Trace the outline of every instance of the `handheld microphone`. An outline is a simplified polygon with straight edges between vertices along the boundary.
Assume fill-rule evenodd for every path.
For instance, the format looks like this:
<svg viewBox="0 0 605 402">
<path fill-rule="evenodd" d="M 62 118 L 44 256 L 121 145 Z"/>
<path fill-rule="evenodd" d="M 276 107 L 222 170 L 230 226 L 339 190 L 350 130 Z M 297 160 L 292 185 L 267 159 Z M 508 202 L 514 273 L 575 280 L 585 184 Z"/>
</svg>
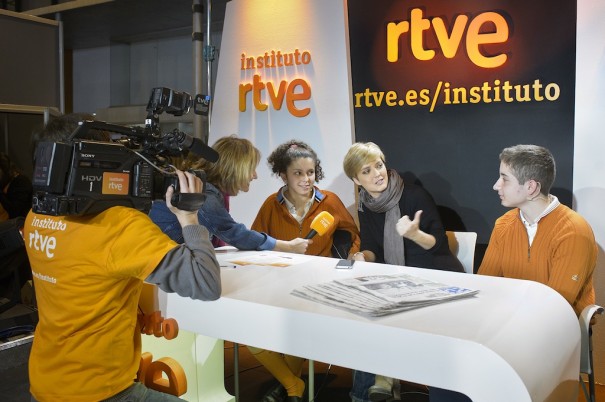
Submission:
<svg viewBox="0 0 605 402">
<path fill-rule="evenodd" d="M 314 237 L 314 236 L 318 234 L 321 236 L 326 233 L 329 228 L 334 224 L 334 218 L 328 211 L 323 211 L 317 215 L 313 220 L 310 226 L 311 230 L 305 237 L 305 239 L 310 239 Z"/>
</svg>

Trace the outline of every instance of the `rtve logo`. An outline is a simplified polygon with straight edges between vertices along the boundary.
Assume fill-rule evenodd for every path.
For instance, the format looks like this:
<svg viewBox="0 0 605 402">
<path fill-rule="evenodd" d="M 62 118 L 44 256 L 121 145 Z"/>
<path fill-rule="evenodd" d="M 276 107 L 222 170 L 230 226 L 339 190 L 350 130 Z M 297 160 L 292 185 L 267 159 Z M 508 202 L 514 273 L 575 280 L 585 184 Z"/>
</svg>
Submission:
<svg viewBox="0 0 605 402">
<path fill-rule="evenodd" d="M 449 33 L 444 21 L 441 17 L 435 17 L 431 19 L 424 18 L 422 8 L 415 8 L 410 11 L 410 21 L 389 22 L 386 29 L 387 37 L 387 60 L 394 63 L 398 61 L 400 57 L 399 48 L 399 41 L 406 33 L 412 54 L 417 60 L 426 61 L 432 60 L 435 56 L 435 50 L 425 48 L 424 37 L 424 32 L 432 29 L 437 39 L 440 49 L 446 58 L 451 59 L 455 57 L 463 38 L 465 39 L 467 57 L 476 65 L 483 68 L 495 68 L 504 64 L 508 56 L 504 53 L 488 55 L 481 52 L 481 45 L 504 43 L 509 39 L 509 25 L 503 16 L 495 12 L 486 12 L 478 14 L 469 21 L 469 16 L 462 14 L 456 17 Z M 481 33 L 482 27 L 487 28 Z"/>
</svg>

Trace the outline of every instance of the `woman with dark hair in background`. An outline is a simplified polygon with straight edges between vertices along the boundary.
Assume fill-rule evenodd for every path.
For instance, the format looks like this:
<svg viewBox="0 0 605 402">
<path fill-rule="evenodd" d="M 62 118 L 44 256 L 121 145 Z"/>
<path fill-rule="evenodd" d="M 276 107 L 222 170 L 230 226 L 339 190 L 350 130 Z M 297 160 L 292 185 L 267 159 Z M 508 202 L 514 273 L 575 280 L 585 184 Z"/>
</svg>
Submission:
<svg viewBox="0 0 605 402">
<path fill-rule="evenodd" d="M 20 171 L 5 153 L 0 153 L 0 222 L 4 222 L 5 227 L 21 227 L 23 219 L 31 209 L 32 201 L 32 184 L 29 178 Z M 15 295 L 20 295 L 20 290 L 32 277 L 31 271 L 24 246 L 14 249 L 6 249 L 4 244 L 0 244 L 0 252 L 2 256 L 0 263 L 0 298 L 13 299 Z M 7 222 L 14 219 L 16 222 Z M 11 300 L 14 302 L 21 301 L 20 300 Z M 18 285 L 20 289 L 14 289 Z M 16 236 L 20 236 L 16 231 Z"/>
<path fill-rule="evenodd" d="M 10 159 L 5 153 L 0 153 L 0 221 L 2 221 L 18 217 L 25 217 L 31 208 L 33 190 L 31 180 L 26 176 L 22 172 Z"/>
</svg>

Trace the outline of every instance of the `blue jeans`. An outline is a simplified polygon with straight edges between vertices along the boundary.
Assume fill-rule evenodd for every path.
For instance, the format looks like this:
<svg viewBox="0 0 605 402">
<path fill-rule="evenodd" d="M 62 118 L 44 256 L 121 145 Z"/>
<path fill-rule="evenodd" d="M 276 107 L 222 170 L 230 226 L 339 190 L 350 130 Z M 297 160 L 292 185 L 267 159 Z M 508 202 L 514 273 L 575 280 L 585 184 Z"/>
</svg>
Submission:
<svg viewBox="0 0 605 402">
<path fill-rule="evenodd" d="M 365 372 L 361 371 L 353 370 L 353 382 L 350 394 L 352 402 L 370 402 L 368 390 L 375 382 L 375 374 Z M 429 387 L 429 402 L 472 402 L 470 398 L 463 394 L 454 391 L 433 387 Z"/>
<path fill-rule="evenodd" d="M 370 402 L 368 394 L 368 390 L 375 382 L 375 374 L 365 372 L 356 370 L 352 371 L 353 378 L 351 391 L 349 395 L 350 395 L 352 402 Z"/>
<path fill-rule="evenodd" d="M 138 382 L 135 382 L 132 386 L 109 398 L 102 401 L 103 402 L 171 402 L 184 401 L 184 400 L 172 395 L 153 390 Z M 38 402 L 32 395 L 31 402 Z"/>
</svg>

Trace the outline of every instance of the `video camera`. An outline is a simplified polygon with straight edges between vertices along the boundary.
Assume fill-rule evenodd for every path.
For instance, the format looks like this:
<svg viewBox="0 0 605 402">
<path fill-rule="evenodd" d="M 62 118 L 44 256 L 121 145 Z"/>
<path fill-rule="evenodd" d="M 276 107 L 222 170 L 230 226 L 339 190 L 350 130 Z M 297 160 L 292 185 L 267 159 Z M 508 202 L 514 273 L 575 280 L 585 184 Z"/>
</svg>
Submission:
<svg viewBox="0 0 605 402">
<path fill-rule="evenodd" d="M 114 206 L 125 206 L 148 212 L 154 199 L 164 199 L 168 186 L 175 186 L 175 192 L 170 202 L 179 209 L 194 211 L 201 207 L 205 198 L 203 193 L 179 193 L 178 188 L 179 181 L 174 167 L 168 163 L 168 156 L 182 156 L 189 152 L 215 163 L 219 157 L 218 153 L 198 139 L 176 129 L 167 133 L 162 133 L 159 127 L 159 115 L 164 112 L 177 116 L 188 113 L 191 107 L 199 114 L 204 114 L 204 107 L 208 105 L 208 98 L 198 95 L 193 101 L 189 94 L 165 88 L 153 88 L 147 108 L 148 115 L 145 121 L 145 128 L 121 126 L 98 121 L 82 121 L 66 142 L 40 142 L 36 148 L 33 180 L 34 192 L 32 210 L 36 213 L 47 215 L 81 215 L 98 213 Z M 86 140 L 89 130 L 105 131 L 112 134 L 112 142 Z M 195 174 L 205 182 L 205 172 L 196 169 Z"/>
</svg>

